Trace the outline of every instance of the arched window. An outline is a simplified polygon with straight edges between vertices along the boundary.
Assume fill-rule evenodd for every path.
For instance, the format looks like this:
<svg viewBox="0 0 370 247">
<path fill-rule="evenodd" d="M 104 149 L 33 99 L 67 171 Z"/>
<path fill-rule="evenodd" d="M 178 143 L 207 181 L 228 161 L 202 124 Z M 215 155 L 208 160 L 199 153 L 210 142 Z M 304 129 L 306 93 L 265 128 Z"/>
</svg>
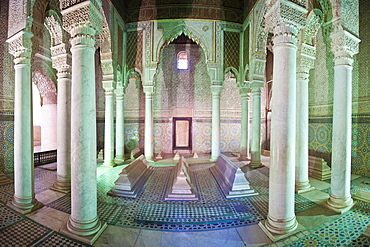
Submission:
<svg viewBox="0 0 370 247">
<path fill-rule="evenodd" d="M 181 70 L 187 70 L 188 68 L 188 59 L 187 52 L 183 51 L 182 51 L 178 53 L 177 60 L 177 68 Z"/>
</svg>

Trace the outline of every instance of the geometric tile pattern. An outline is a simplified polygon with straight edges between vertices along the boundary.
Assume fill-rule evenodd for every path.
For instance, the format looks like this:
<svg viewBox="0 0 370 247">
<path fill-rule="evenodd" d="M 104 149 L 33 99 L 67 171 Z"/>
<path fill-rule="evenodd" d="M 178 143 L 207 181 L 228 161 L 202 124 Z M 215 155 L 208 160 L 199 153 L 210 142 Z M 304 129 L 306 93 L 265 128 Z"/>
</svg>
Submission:
<svg viewBox="0 0 370 247">
<path fill-rule="evenodd" d="M 13 173 L 14 169 L 14 122 L 12 121 L 0 121 L 0 171 L 3 171 L 3 173 L 8 174 Z"/>
<path fill-rule="evenodd" d="M 294 247 L 315 247 L 313 246 L 322 247 L 328 247 L 333 246 L 327 244 L 314 235 L 310 234 L 312 235 L 306 236 L 307 237 L 301 239 L 298 241 L 291 244 L 285 246 Z"/>
<path fill-rule="evenodd" d="M 13 198 L 13 195 L 10 194 L 2 191 L 0 191 L 0 202 L 4 203 L 5 205 L 9 200 L 10 202 Z M 1 190 L 1 186 L 0 188 Z"/>
<path fill-rule="evenodd" d="M 2 229 L 6 227 L 23 219 L 20 215 L 14 212 L 7 207 L 0 207 L 0 229 Z"/>
<path fill-rule="evenodd" d="M 42 246 L 47 247 L 53 246 L 54 247 L 65 247 L 63 246 L 75 247 L 90 246 L 83 243 L 78 242 L 77 240 L 73 240 L 59 234 L 55 232 L 51 232 L 51 233 L 47 235 L 39 241 L 36 243 L 31 245 L 31 246 L 35 246 L 42 247 Z"/>
<path fill-rule="evenodd" d="M 352 173 L 364 176 L 370 177 L 370 158 L 369 154 L 370 150 L 370 145 L 369 141 L 370 133 L 370 123 L 352 123 L 351 150 L 351 169 Z M 332 141 L 332 123 L 309 123 L 309 155 L 320 157 L 327 161 L 329 166 L 331 165 Z M 360 117 L 356 117 L 361 120 Z"/>
<path fill-rule="evenodd" d="M 16 246 L 26 246 L 38 239 L 46 233 L 50 231 L 49 229 L 39 224 L 27 219 L 25 219 L 19 223 L 12 225 L 4 230 L 1 231 L 0 238 L 0 242 L 2 247 L 6 247 L 7 246 L 11 247 Z"/>
<path fill-rule="evenodd" d="M 327 225 L 316 230 L 313 234 L 317 237 L 331 246 L 346 246 L 356 239 L 360 235 L 364 232 L 366 228 L 370 223 L 370 218 L 369 214 L 359 209 L 355 209 L 348 212 L 343 216 Z"/>
<path fill-rule="evenodd" d="M 35 194 L 39 193 L 48 189 L 55 183 L 57 175 L 56 176 L 56 171 L 47 170 L 37 167 L 34 170 L 35 177 L 35 181 L 38 181 L 34 183 L 35 185 Z"/>
</svg>

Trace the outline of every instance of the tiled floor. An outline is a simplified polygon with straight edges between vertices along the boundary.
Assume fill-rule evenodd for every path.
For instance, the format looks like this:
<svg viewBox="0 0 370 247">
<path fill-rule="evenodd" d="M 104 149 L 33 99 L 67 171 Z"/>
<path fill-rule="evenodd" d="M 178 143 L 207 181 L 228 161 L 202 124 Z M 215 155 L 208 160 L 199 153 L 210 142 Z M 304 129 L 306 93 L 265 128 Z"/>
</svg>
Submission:
<svg viewBox="0 0 370 247">
<path fill-rule="evenodd" d="M 101 220 L 108 223 L 108 227 L 93 246 L 253 246 L 369 246 L 370 239 L 362 234 L 370 223 L 370 203 L 359 202 L 347 213 L 339 215 L 320 205 L 328 196 L 330 182 L 311 179 L 311 183 L 317 190 L 295 195 L 295 209 L 298 222 L 306 229 L 272 244 L 256 223 L 265 219 L 268 211 L 268 172 L 269 160 L 265 156 L 262 160 L 266 167 L 253 170 L 243 167 L 252 188 L 260 194 L 255 196 L 229 200 L 225 199 L 208 169 L 211 164 L 201 158 L 196 160 L 186 159 L 190 163 L 195 162 L 191 167 L 195 175 L 195 183 L 201 194 L 199 201 L 187 202 L 164 202 L 164 194 L 171 167 L 167 166 L 170 161 L 161 161 L 165 166 L 158 164 L 140 196 L 136 199 L 125 199 L 107 196 L 106 192 L 112 188 L 123 166 L 107 169 L 98 167 L 98 214 Z M 0 186 L 0 246 L 87 246 L 58 232 L 65 224 L 70 213 L 70 194 L 65 195 L 48 189 L 56 180 L 56 172 L 52 165 L 43 168 L 35 168 L 35 186 L 36 198 L 47 206 L 24 216 L 14 211 L 5 205 L 13 197 L 13 184 Z M 353 176 L 351 192 L 356 193 L 358 189 L 370 190 L 368 182 L 370 178 Z M 239 167 L 245 165 L 233 159 Z"/>
</svg>

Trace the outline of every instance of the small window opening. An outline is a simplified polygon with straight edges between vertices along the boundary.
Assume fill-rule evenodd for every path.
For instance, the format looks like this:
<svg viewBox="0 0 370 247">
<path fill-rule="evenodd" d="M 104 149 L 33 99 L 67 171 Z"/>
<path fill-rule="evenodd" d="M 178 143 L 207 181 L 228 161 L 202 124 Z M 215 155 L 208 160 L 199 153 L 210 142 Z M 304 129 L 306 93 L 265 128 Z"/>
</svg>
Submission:
<svg viewBox="0 0 370 247">
<path fill-rule="evenodd" d="M 187 70 L 188 68 L 188 60 L 187 53 L 184 51 L 178 53 L 177 62 L 177 68 L 181 70 Z"/>
</svg>

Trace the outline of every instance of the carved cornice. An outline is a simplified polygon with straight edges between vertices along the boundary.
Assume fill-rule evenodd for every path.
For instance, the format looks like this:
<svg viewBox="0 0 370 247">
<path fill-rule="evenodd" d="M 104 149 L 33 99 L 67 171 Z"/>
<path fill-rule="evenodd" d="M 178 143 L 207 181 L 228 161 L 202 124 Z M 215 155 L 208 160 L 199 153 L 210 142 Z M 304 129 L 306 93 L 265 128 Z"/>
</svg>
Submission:
<svg viewBox="0 0 370 247">
<path fill-rule="evenodd" d="M 359 51 L 359 45 L 360 39 L 359 39 L 350 33 L 344 30 L 342 30 L 331 34 L 332 41 L 331 44 L 332 50 L 334 54 L 334 60 L 336 65 L 349 65 L 351 66 L 353 62 L 353 55 L 358 53 Z"/>
<path fill-rule="evenodd" d="M 89 27 L 97 31 L 92 35 L 100 34 L 102 31 L 102 23 L 103 17 L 100 11 L 101 3 L 100 1 L 86 1 L 82 2 L 78 0 L 67 0 L 62 2 L 62 7 L 63 25 L 64 29 L 71 33 L 72 39 L 75 37 L 72 34 L 73 30 L 80 27 Z M 73 5 L 72 2 L 79 2 Z M 86 34 L 90 34 L 89 30 Z M 65 3 L 70 2 L 67 4 Z"/>
<path fill-rule="evenodd" d="M 28 32 L 21 31 L 6 41 L 9 43 L 8 49 L 10 54 L 14 56 L 14 63 L 17 64 L 26 64 L 30 65 L 31 63 L 32 51 L 32 43 L 31 39 L 33 36 L 33 34 Z"/>
<path fill-rule="evenodd" d="M 307 2 L 305 1 L 297 1 L 293 2 L 286 0 L 267 0 L 268 9 L 265 15 L 266 31 L 271 32 L 278 26 L 292 26 L 296 28 L 294 29 L 299 29 L 303 28 L 306 22 L 306 17 L 307 9 L 304 7 L 294 2 Z"/>
</svg>

